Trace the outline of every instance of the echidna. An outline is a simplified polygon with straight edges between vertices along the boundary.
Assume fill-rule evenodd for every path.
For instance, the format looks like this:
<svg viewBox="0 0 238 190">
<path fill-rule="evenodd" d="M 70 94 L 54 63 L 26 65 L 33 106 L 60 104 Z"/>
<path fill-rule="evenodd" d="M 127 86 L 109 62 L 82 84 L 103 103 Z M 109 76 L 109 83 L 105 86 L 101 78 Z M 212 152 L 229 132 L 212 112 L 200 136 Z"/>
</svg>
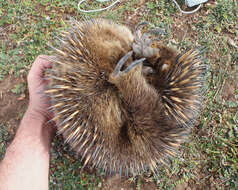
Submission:
<svg viewBox="0 0 238 190">
<path fill-rule="evenodd" d="M 101 168 L 106 172 L 133 174 L 149 169 L 155 172 L 159 164 L 165 162 L 169 157 L 174 156 L 180 145 L 184 141 L 200 110 L 202 103 L 202 88 L 204 84 L 204 77 L 205 67 L 200 58 L 200 52 L 196 49 L 189 50 L 183 54 L 178 54 L 175 50 L 160 44 L 158 40 L 151 38 L 153 30 L 143 33 L 141 32 L 142 24 L 136 28 L 135 37 L 127 27 L 102 19 L 78 22 L 72 19 L 70 28 L 61 34 L 58 47 L 54 48 L 53 68 L 49 75 L 50 81 L 49 89 L 45 91 L 51 98 L 55 116 L 53 119 L 57 125 L 58 131 L 64 138 L 81 157 L 85 165 L 91 162 L 91 166 Z"/>
</svg>

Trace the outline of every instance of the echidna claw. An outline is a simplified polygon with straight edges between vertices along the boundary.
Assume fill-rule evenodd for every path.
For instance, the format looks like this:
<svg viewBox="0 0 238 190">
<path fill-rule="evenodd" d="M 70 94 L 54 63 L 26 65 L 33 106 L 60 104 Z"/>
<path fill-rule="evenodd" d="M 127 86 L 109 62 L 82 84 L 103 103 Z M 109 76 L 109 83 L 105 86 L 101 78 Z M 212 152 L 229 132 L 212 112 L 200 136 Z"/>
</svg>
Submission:
<svg viewBox="0 0 238 190">
<path fill-rule="evenodd" d="M 136 27 L 136 31 L 141 30 L 141 28 L 142 28 L 150 23 L 146 21 L 143 22 L 140 22 Z"/>
<path fill-rule="evenodd" d="M 149 24 L 149 23 L 145 21 L 146 22 L 142 22 L 140 23 L 136 26 L 135 37 L 135 41 L 139 41 L 142 35 L 142 32 L 141 31 L 143 27 Z"/>
<path fill-rule="evenodd" d="M 138 60 L 136 60 L 129 65 L 124 72 L 127 73 L 133 68 L 144 61 L 146 58 L 142 58 Z"/>
<path fill-rule="evenodd" d="M 157 36 L 158 35 L 165 35 L 166 34 L 165 30 L 157 27 L 153 28 L 152 28 L 147 31 L 144 35 L 148 35 L 146 36 L 151 35 L 152 35 L 152 34 Z"/>
<path fill-rule="evenodd" d="M 113 73 L 114 76 L 118 75 L 118 74 L 120 71 L 123 65 L 125 64 L 129 57 L 131 57 L 133 53 L 133 51 L 128 52 L 125 56 L 124 56 L 121 58 L 117 64 L 115 69 Z"/>
<path fill-rule="evenodd" d="M 125 73 L 127 74 L 130 70 L 139 64 L 143 62 L 146 58 L 142 58 L 138 60 L 136 60 L 131 63 L 130 64 L 124 71 L 121 71 L 122 66 L 125 64 L 129 57 L 131 57 L 133 53 L 133 51 L 128 52 L 125 56 L 124 56 L 120 59 L 115 68 L 113 74 L 114 77 L 118 75 L 120 72 Z"/>
</svg>

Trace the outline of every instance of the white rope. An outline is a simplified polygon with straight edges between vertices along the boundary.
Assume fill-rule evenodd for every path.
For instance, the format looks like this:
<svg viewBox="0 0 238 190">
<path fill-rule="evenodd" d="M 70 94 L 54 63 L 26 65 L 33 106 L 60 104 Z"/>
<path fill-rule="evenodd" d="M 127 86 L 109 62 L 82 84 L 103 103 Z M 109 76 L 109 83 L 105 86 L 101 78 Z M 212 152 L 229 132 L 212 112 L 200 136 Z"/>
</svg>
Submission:
<svg viewBox="0 0 238 190">
<path fill-rule="evenodd" d="M 87 0 L 81 0 L 78 4 L 78 10 L 85 13 L 90 13 L 103 11 L 108 9 L 115 5 L 115 4 L 120 2 L 120 0 L 117 0 L 107 7 L 99 9 L 91 10 L 85 10 L 80 8 L 80 5 Z M 95 0 L 98 2 L 107 2 L 112 0 Z"/>
<path fill-rule="evenodd" d="M 191 11 L 183 11 L 179 5 L 176 0 L 172 0 L 177 7 L 181 13 L 186 14 L 191 14 L 196 12 L 200 9 L 202 4 L 201 4 L 195 9 Z"/>
</svg>

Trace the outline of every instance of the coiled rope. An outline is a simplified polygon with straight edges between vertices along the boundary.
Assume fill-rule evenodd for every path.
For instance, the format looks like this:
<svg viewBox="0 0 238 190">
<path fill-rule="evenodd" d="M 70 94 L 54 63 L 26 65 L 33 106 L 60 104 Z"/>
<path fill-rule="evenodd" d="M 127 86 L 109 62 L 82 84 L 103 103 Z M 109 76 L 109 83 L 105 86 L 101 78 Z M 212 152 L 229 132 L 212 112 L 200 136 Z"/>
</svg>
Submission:
<svg viewBox="0 0 238 190">
<path fill-rule="evenodd" d="M 85 13 L 90 13 L 103 11 L 108 9 L 112 7 L 116 4 L 120 2 L 120 0 L 117 0 L 110 5 L 104 8 L 92 10 L 85 10 L 80 8 L 80 5 L 86 1 L 87 0 L 81 0 L 78 4 L 78 10 Z M 101 3 L 103 2 L 107 2 L 112 0 L 94 0 Z"/>
<path fill-rule="evenodd" d="M 81 4 L 85 2 L 87 0 L 83 0 L 79 1 L 78 5 L 78 9 L 80 12 L 89 13 L 98 12 L 106 10 L 112 7 L 116 4 L 120 2 L 120 0 L 117 0 L 115 1 L 110 5 L 104 8 L 91 10 L 85 10 L 80 8 Z M 176 0 L 172 0 L 173 2 L 181 13 L 186 14 L 191 14 L 196 12 L 201 8 L 202 4 L 198 4 L 200 5 L 195 9 L 191 11 L 183 11 L 180 6 L 177 2 Z M 95 1 L 100 3 L 105 2 L 112 1 L 110 0 L 95 0 Z"/>
<path fill-rule="evenodd" d="M 191 11 L 183 11 L 179 5 L 176 0 L 172 0 L 180 12 L 184 14 L 191 14 L 196 12 L 201 8 L 202 4 L 198 4 L 200 5 L 195 9 Z"/>
</svg>

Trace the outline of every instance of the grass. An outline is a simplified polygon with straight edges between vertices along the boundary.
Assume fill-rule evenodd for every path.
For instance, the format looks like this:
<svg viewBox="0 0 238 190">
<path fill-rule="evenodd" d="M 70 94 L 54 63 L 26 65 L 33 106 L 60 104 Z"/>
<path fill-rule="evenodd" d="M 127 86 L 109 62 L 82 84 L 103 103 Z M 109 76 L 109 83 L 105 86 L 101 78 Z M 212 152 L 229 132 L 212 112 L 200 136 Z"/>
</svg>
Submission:
<svg viewBox="0 0 238 190">
<path fill-rule="evenodd" d="M 53 148 L 51 152 L 50 181 L 50 189 L 62 189 L 66 190 L 75 189 L 93 189 L 101 187 L 102 183 L 101 183 L 99 175 L 100 175 L 100 172 L 96 173 L 98 172 L 93 173 L 87 172 L 80 173 L 80 170 L 82 167 L 80 160 L 73 159 L 76 157 L 66 144 L 61 144 L 59 139 L 55 139 L 53 143 L 54 149 Z"/>
<path fill-rule="evenodd" d="M 10 139 L 9 134 L 7 130 L 7 129 L 6 125 L 0 124 L 0 160 L 3 159 L 4 154 L 6 150 L 7 145 L 6 145 L 7 143 L 6 142 Z"/>
<path fill-rule="evenodd" d="M 158 1 L 154 0 L 140 1 L 134 0 L 130 1 L 123 1 L 116 7 L 106 12 L 85 14 L 88 18 L 100 16 L 132 26 L 136 25 L 139 21 L 146 20 L 154 25 L 165 29 L 166 33 L 162 40 L 171 46 L 181 50 L 194 46 L 206 46 L 205 61 L 210 67 L 208 82 L 208 91 L 205 100 L 204 111 L 200 119 L 200 124 L 193 130 L 189 142 L 184 144 L 181 155 L 172 161 L 171 167 L 162 167 L 156 179 L 155 175 L 153 179 L 159 189 L 173 189 L 180 184 L 196 189 L 238 189 L 238 93 L 237 84 L 238 78 L 237 73 L 238 57 L 237 48 L 230 41 L 238 44 L 238 3 L 234 0 L 224 0 L 210 1 L 197 13 L 189 16 L 185 16 L 178 12 L 171 2 L 164 0 Z M 86 16 L 77 11 L 77 1 L 63 0 L 16 1 L 10 0 L 0 0 L 0 80 L 10 75 L 17 77 L 22 73 L 26 74 L 37 55 L 47 53 L 47 43 L 52 41 L 59 30 L 65 27 L 64 21 L 68 15 L 78 19 Z M 66 145 L 60 143 L 60 139 L 55 139 L 51 155 L 50 184 L 51 189 L 103 189 L 102 176 L 104 175 L 97 171 L 91 172 L 86 171 L 80 174 L 81 163 L 75 157 Z M 3 156 L 9 136 L 6 124 L 0 123 L 0 159 Z M 136 189 L 142 189 L 143 180 L 139 177 L 131 180 L 136 184 Z M 90 1 L 89 5 L 83 4 L 82 8 L 98 8 L 100 4 Z M 22 91 L 22 85 L 18 85 L 9 90 L 17 94 Z M 101 5 L 108 5 L 107 2 Z"/>
</svg>

